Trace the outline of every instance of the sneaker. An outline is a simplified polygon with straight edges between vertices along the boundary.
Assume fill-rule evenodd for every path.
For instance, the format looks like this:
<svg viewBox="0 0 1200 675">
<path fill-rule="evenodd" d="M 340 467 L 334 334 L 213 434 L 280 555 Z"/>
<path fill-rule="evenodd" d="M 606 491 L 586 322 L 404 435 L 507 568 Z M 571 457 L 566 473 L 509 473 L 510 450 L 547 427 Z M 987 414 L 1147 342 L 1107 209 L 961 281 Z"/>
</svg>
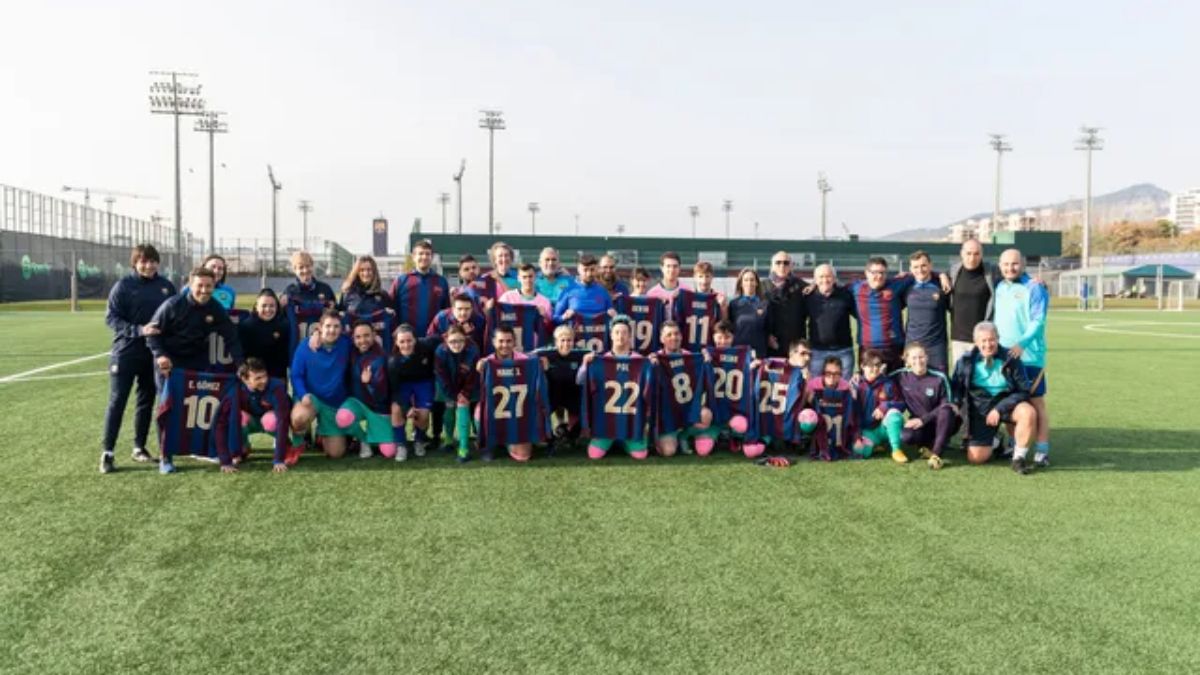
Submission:
<svg viewBox="0 0 1200 675">
<path fill-rule="evenodd" d="M 891 458 L 897 463 L 903 464 L 908 462 L 909 460 L 907 456 L 901 449 L 896 449 L 891 452 Z"/>
<path fill-rule="evenodd" d="M 414 443 L 414 453 L 416 457 L 421 458 L 425 457 L 427 448 L 429 441 L 420 440 L 416 440 Z"/>
<path fill-rule="evenodd" d="M 175 473 L 176 469 L 172 463 L 167 461 L 161 461 L 159 467 L 159 473 L 165 475 Z"/>
<path fill-rule="evenodd" d="M 301 455 L 304 449 L 303 446 L 294 446 L 290 445 L 286 448 L 285 453 L 284 464 L 289 467 L 295 466 L 298 462 Z"/>
<path fill-rule="evenodd" d="M 440 452 L 446 454 L 451 454 L 456 453 L 457 447 L 454 443 L 448 442 L 440 447 Z"/>
<path fill-rule="evenodd" d="M 927 460 L 928 465 L 931 470 L 940 470 L 944 466 L 944 462 L 940 456 L 930 454 Z"/>
<path fill-rule="evenodd" d="M 1024 458 L 1013 458 L 1011 466 L 1013 471 L 1021 475 L 1025 475 L 1029 473 L 1029 469 Z"/>
<path fill-rule="evenodd" d="M 1047 455 L 1046 457 L 1036 458 L 1034 463 L 1037 468 L 1041 469 L 1045 469 L 1050 467 L 1050 462 Z"/>
<path fill-rule="evenodd" d="M 144 448 L 136 447 L 132 451 L 131 458 L 133 461 L 141 463 L 150 463 L 156 461 L 154 457 L 147 452 Z"/>
<path fill-rule="evenodd" d="M 693 455 L 694 451 L 689 444 L 685 438 L 680 438 L 678 442 L 678 453 L 685 455 Z"/>
<path fill-rule="evenodd" d="M 360 447 L 359 454 L 359 458 L 364 460 L 372 458 L 374 453 L 371 447 L 368 443 L 362 443 Z"/>
<path fill-rule="evenodd" d="M 470 461 L 470 456 L 469 451 L 465 451 L 461 452 L 456 452 L 456 462 L 460 464 L 466 463 Z"/>
<path fill-rule="evenodd" d="M 396 447 L 396 453 L 394 459 L 397 462 L 403 462 L 407 461 L 409 449 L 407 444 L 400 443 Z"/>
<path fill-rule="evenodd" d="M 919 456 L 923 459 L 929 460 L 928 459 L 934 456 L 929 447 L 920 447 L 919 450 Z"/>
<path fill-rule="evenodd" d="M 114 472 L 116 469 L 113 454 L 108 452 L 102 452 L 99 468 L 99 472 L 102 474 L 108 474 Z"/>
<path fill-rule="evenodd" d="M 213 464 L 217 464 L 220 462 L 219 458 L 203 455 L 193 454 L 189 456 L 193 460 Z"/>
<path fill-rule="evenodd" d="M 481 460 L 485 462 L 490 462 L 494 460 L 494 454 L 492 449 L 488 448 L 481 451 Z"/>
</svg>

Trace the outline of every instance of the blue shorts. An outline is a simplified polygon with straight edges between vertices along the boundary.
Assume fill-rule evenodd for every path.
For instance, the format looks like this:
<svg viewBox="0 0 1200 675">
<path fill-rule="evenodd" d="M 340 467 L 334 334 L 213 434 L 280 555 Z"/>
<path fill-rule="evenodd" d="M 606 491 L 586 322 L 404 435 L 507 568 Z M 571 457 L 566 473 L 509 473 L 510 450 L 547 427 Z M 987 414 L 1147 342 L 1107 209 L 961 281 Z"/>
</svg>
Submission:
<svg viewBox="0 0 1200 675">
<path fill-rule="evenodd" d="M 434 384 L 432 380 L 423 381 L 401 382 L 396 391 L 392 391 L 392 402 L 407 410 L 411 408 L 424 409 L 430 409 L 434 400 Z"/>
<path fill-rule="evenodd" d="M 1044 396 L 1047 390 L 1046 381 L 1045 368 L 1026 364 L 1022 364 L 1026 376 L 1031 383 L 1030 396 L 1035 398 Z"/>
</svg>

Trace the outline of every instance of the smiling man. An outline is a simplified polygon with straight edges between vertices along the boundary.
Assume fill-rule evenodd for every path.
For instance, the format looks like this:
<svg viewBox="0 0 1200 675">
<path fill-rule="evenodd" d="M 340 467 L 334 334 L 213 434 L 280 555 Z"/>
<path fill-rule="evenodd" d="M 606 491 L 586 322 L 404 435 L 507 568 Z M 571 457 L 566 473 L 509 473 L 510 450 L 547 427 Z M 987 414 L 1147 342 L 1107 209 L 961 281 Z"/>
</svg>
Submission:
<svg viewBox="0 0 1200 675">
<path fill-rule="evenodd" d="M 1001 254 L 1000 261 L 1001 280 L 996 284 L 994 302 L 995 323 L 998 330 L 1000 344 L 1015 358 L 1019 358 L 1030 384 L 1030 402 L 1037 412 L 1037 429 L 1034 461 L 1041 468 L 1049 467 L 1049 418 L 1045 399 L 1046 389 L 1046 347 L 1045 331 L 1049 298 L 1045 285 L 1032 279 L 1024 270 L 1024 257 L 1018 249 L 1008 249 Z"/>
<path fill-rule="evenodd" d="M 200 267 L 191 271 L 188 294 L 174 296 L 161 304 L 149 322 L 153 329 L 145 333 L 147 344 L 155 360 L 159 388 L 168 372 L 174 368 L 196 370 L 233 372 L 242 361 L 242 352 L 236 329 L 224 308 L 212 298 L 216 278 L 212 271 Z"/>
</svg>

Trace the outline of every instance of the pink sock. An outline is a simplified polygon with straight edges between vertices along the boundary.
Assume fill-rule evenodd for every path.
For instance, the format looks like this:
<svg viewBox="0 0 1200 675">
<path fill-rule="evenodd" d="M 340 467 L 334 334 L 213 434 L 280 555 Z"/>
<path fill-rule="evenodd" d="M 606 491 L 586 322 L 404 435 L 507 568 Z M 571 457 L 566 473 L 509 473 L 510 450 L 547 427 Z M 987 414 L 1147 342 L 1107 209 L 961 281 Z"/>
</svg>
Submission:
<svg viewBox="0 0 1200 675">
<path fill-rule="evenodd" d="M 528 456 L 524 456 L 516 454 L 509 450 L 509 455 L 512 460 L 519 462 L 526 462 L 531 458 Z"/>
<path fill-rule="evenodd" d="M 395 443 L 382 443 L 378 446 L 381 454 L 386 458 L 390 459 L 395 457 L 396 451 L 396 447 Z"/>
<path fill-rule="evenodd" d="M 597 445 L 590 444 L 588 448 L 588 454 L 589 458 L 595 460 L 602 459 L 606 454 L 606 450 Z"/>
<path fill-rule="evenodd" d="M 747 443 L 743 446 L 743 450 L 746 457 L 752 459 L 761 455 L 765 449 L 765 445 L 761 443 Z"/>
<path fill-rule="evenodd" d="M 700 456 L 704 457 L 710 455 L 715 445 L 714 439 L 710 437 L 698 437 L 694 442 L 694 448 L 696 453 Z"/>
<path fill-rule="evenodd" d="M 649 453 L 648 450 L 640 450 L 638 451 L 631 451 L 630 454 L 631 457 L 636 460 L 643 460 L 647 458 Z"/>
</svg>

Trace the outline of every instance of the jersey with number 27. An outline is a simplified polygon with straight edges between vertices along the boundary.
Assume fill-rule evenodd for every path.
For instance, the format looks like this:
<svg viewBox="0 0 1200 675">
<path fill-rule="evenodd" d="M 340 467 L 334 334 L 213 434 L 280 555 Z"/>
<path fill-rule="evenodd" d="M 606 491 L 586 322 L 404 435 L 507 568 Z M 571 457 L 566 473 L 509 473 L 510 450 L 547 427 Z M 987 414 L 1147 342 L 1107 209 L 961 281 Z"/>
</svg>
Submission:
<svg viewBox="0 0 1200 675">
<path fill-rule="evenodd" d="M 499 359 L 492 355 L 483 361 L 480 421 L 480 447 L 488 448 L 540 442 L 546 439 L 550 432 L 548 385 L 539 359 L 522 356 L 515 359 Z"/>
</svg>

